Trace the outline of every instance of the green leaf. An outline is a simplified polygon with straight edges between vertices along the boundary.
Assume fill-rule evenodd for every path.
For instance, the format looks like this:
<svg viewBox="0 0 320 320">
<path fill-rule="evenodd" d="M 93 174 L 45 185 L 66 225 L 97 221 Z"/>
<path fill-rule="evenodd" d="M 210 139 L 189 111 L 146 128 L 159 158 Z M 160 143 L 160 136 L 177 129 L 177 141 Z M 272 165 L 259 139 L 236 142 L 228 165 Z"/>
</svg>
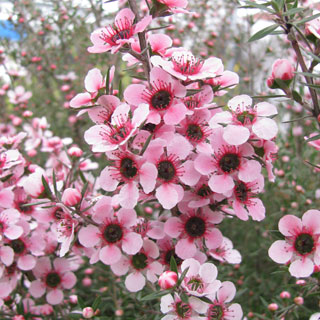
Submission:
<svg viewBox="0 0 320 320">
<path fill-rule="evenodd" d="M 188 295 L 183 291 L 182 293 L 181 291 L 180 297 L 182 302 L 186 303 L 187 305 L 189 301 L 188 300 Z"/>
<path fill-rule="evenodd" d="M 294 90 L 292 92 L 293 99 L 297 102 L 301 104 L 302 102 L 302 98 L 298 92 Z"/>
<path fill-rule="evenodd" d="M 299 25 L 303 24 L 309 21 L 311 21 L 319 17 L 320 17 L 320 13 L 316 13 L 318 14 L 315 14 L 309 17 L 307 17 L 297 22 L 291 24 Z"/>
<path fill-rule="evenodd" d="M 21 207 L 27 207 L 43 204 L 49 203 L 52 201 L 38 201 L 40 202 L 29 203 L 21 205 Z"/>
<path fill-rule="evenodd" d="M 239 8 L 257 8 L 270 13 L 274 13 L 274 11 L 266 6 L 267 5 L 261 4 L 259 4 L 254 2 L 248 1 L 244 1 L 246 4 L 246 6 L 242 6 Z"/>
<path fill-rule="evenodd" d="M 81 191 L 81 195 L 83 199 L 84 197 L 88 187 L 89 183 L 90 182 L 86 181 Z"/>
<path fill-rule="evenodd" d="M 198 297 L 199 299 L 209 304 L 212 304 L 212 300 L 211 300 L 208 298 L 204 296 L 200 297 Z"/>
<path fill-rule="evenodd" d="M 56 177 L 54 169 L 52 173 L 53 184 L 54 192 L 56 197 L 59 198 L 59 194 L 57 188 Z"/>
<path fill-rule="evenodd" d="M 178 274 L 178 270 L 175 258 L 174 259 L 174 255 L 171 255 L 170 262 L 170 270 L 176 273 L 177 274 Z"/>
<path fill-rule="evenodd" d="M 101 296 L 98 296 L 94 301 L 92 305 L 92 307 L 94 310 L 95 311 L 98 309 L 101 303 Z"/>
<path fill-rule="evenodd" d="M 186 97 L 191 96 L 202 91 L 202 89 L 188 89 L 186 95 Z"/>
<path fill-rule="evenodd" d="M 140 301 L 147 301 L 151 300 L 158 299 L 158 298 L 170 293 L 170 290 L 165 290 L 161 291 L 155 292 L 154 293 L 147 295 L 141 298 Z"/>
<path fill-rule="evenodd" d="M 110 86 L 109 84 L 110 80 L 110 73 L 111 67 L 109 67 L 107 72 L 106 81 L 106 86 L 105 91 L 108 96 L 110 94 L 109 90 Z"/>
<path fill-rule="evenodd" d="M 187 273 L 189 269 L 189 267 L 187 267 L 182 273 L 177 283 L 178 288 L 181 284 Z"/>
<path fill-rule="evenodd" d="M 81 319 L 82 317 L 82 313 L 78 314 L 79 313 L 69 313 L 68 317 L 70 317 L 72 319 Z"/>
<path fill-rule="evenodd" d="M 150 143 L 152 138 L 153 138 L 153 134 L 151 134 L 147 139 L 140 153 L 140 156 L 142 156 Z"/>
<path fill-rule="evenodd" d="M 294 72 L 297 74 L 309 77 L 318 78 L 320 78 L 320 74 L 311 73 L 305 72 Z"/>
<path fill-rule="evenodd" d="M 52 196 L 53 196 L 50 188 L 44 176 L 42 174 L 42 183 L 44 187 L 46 194 L 49 197 L 47 198 L 52 198 Z"/>
<path fill-rule="evenodd" d="M 304 141 L 309 142 L 314 141 L 320 139 L 320 134 L 318 134 L 316 135 L 311 137 Z"/>
<path fill-rule="evenodd" d="M 78 305 L 79 305 L 81 309 L 85 308 L 86 306 L 82 298 L 80 298 L 82 297 L 78 295 L 77 299 L 78 297 Z"/>
<path fill-rule="evenodd" d="M 285 95 L 259 95 L 255 96 L 252 96 L 252 98 L 261 99 L 273 98 L 277 98 L 288 97 Z"/>
<path fill-rule="evenodd" d="M 267 27 L 259 31 L 249 38 L 248 42 L 252 42 L 261 39 L 266 36 L 270 34 L 275 30 L 277 29 L 279 25 L 278 24 L 274 24 L 272 25 Z"/>
<path fill-rule="evenodd" d="M 282 14 L 283 16 L 294 15 L 297 13 L 299 13 L 307 10 L 304 8 L 293 8 L 287 11 Z"/>
</svg>

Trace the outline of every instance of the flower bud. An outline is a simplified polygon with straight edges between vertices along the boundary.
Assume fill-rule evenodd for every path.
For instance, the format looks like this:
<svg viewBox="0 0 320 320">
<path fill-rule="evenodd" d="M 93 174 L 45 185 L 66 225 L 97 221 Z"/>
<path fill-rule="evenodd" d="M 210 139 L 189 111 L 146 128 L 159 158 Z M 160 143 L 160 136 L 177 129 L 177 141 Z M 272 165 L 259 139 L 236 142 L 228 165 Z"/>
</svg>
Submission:
<svg viewBox="0 0 320 320">
<path fill-rule="evenodd" d="M 162 290 L 163 289 L 167 289 L 171 288 L 176 285 L 178 278 L 177 273 L 172 271 L 165 271 L 165 272 L 161 274 L 159 278 L 158 283 Z"/>
<path fill-rule="evenodd" d="M 276 303 L 272 303 L 268 305 L 268 309 L 271 311 L 276 311 L 278 309 L 278 305 Z"/>
<path fill-rule="evenodd" d="M 73 188 L 68 188 L 64 190 L 61 200 L 67 206 L 74 206 L 74 205 L 78 204 L 81 199 L 81 194 L 77 189 Z"/>
<path fill-rule="evenodd" d="M 304 301 L 303 297 L 299 296 L 294 298 L 294 303 L 298 305 L 303 305 Z"/>
<path fill-rule="evenodd" d="M 94 310 L 90 307 L 85 307 L 82 312 L 83 317 L 87 319 L 89 319 L 93 317 L 94 315 Z"/>
<path fill-rule="evenodd" d="M 272 77 L 275 79 L 280 79 L 285 81 L 287 80 L 291 80 L 294 76 L 294 68 L 289 60 L 285 59 L 278 59 L 273 63 L 272 70 Z"/>
<path fill-rule="evenodd" d="M 280 294 L 280 298 L 285 299 L 292 297 L 291 296 L 291 294 L 290 293 L 286 291 L 282 291 Z"/>
</svg>

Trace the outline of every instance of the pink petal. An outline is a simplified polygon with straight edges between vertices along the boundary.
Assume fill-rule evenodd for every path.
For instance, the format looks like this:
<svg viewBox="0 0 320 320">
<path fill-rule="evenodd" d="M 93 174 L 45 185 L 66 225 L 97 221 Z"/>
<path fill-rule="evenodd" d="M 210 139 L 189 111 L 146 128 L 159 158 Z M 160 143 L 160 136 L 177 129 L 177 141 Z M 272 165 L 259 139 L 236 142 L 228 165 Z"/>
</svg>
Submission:
<svg viewBox="0 0 320 320">
<path fill-rule="evenodd" d="M 279 231 L 285 236 L 291 236 L 295 235 L 301 231 L 302 229 L 302 224 L 301 219 L 293 215 L 286 215 L 279 220 L 279 225 L 278 223 L 279 229 Z"/>
<path fill-rule="evenodd" d="M 180 239 L 177 243 L 175 249 L 176 254 L 182 259 L 186 259 L 194 257 L 197 251 L 197 248 L 193 242 L 188 239 Z"/>
<path fill-rule="evenodd" d="M 163 50 L 172 46 L 172 39 L 168 36 L 164 34 L 152 34 L 148 36 L 148 42 L 150 43 L 152 51 L 155 52 L 162 52 L 165 51 Z"/>
<path fill-rule="evenodd" d="M 235 200 L 233 203 L 233 206 L 236 216 L 240 219 L 244 221 L 247 221 L 248 219 L 248 213 L 247 211 L 239 201 Z"/>
<path fill-rule="evenodd" d="M 223 281 L 222 284 L 221 288 L 218 291 L 217 296 L 218 300 L 221 304 L 222 301 L 223 303 L 232 301 L 235 296 L 236 292 L 236 290 L 235 286 L 232 282 L 228 281 Z"/>
<path fill-rule="evenodd" d="M 56 258 L 53 263 L 54 268 L 57 272 L 62 273 L 67 272 L 65 271 L 70 271 L 71 268 L 70 267 L 69 261 L 63 258 Z"/>
<path fill-rule="evenodd" d="M 138 84 L 132 84 L 127 87 L 124 92 L 124 99 L 130 104 L 137 106 L 142 103 L 143 103 L 147 102 L 143 99 L 143 93 L 146 88 L 144 85 Z"/>
<path fill-rule="evenodd" d="M 120 10 L 117 14 L 115 18 L 115 23 L 122 25 L 123 21 L 127 20 L 132 26 L 133 21 L 135 17 L 135 16 L 132 10 L 128 8 L 123 8 L 125 9 Z"/>
<path fill-rule="evenodd" d="M 34 269 L 33 270 L 34 275 L 38 278 L 45 276 L 51 269 L 51 263 L 49 258 L 47 257 L 40 257 L 42 258 L 38 259 L 37 263 Z"/>
<path fill-rule="evenodd" d="M 228 313 L 230 313 L 230 317 L 232 317 L 232 320 L 241 320 L 243 316 L 243 312 L 240 304 L 236 303 L 232 304 L 228 307 Z"/>
<path fill-rule="evenodd" d="M 146 162 L 141 167 L 139 171 L 140 181 L 141 186 L 142 186 L 145 193 L 147 194 L 154 190 L 155 184 L 156 184 L 156 180 L 158 173 L 156 166 L 150 163 Z"/>
<path fill-rule="evenodd" d="M 72 272 L 67 272 L 62 275 L 61 283 L 62 285 L 65 289 L 71 289 L 76 284 L 77 280 L 77 279 L 74 273 Z"/>
<path fill-rule="evenodd" d="M 308 230 L 312 231 L 313 234 L 319 234 L 320 232 L 320 211 L 311 209 L 311 210 L 306 211 L 302 217 L 302 222 L 303 226 L 307 228 Z"/>
<path fill-rule="evenodd" d="M 291 275 L 297 278 L 304 277 L 308 277 L 313 273 L 314 269 L 314 263 L 308 258 L 301 258 L 292 262 L 289 268 L 289 271 Z"/>
<path fill-rule="evenodd" d="M 292 249 L 288 243 L 284 240 L 276 240 L 271 246 L 268 251 L 269 257 L 274 261 L 281 264 L 285 264 L 286 263 L 291 259 L 292 255 Z"/>
<path fill-rule="evenodd" d="M 270 116 L 274 115 L 278 113 L 277 109 L 273 104 L 266 102 L 260 102 L 255 106 L 257 113 L 258 116 Z"/>
<path fill-rule="evenodd" d="M 155 196 L 163 207 L 165 209 L 171 209 L 177 204 L 179 200 L 179 196 L 178 193 L 172 184 L 168 183 L 164 183 L 157 188 Z"/>
<path fill-rule="evenodd" d="M 173 238 L 177 238 L 180 234 L 182 230 L 181 222 L 179 218 L 175 217 L 171 217 L 166 221 L 164 226 L 164 230 L 166 234 Z"/>
<path fill-rule="evenodd" d="M 0 191 L 0 206 L 3 208 L 11 208 L 13 204 L 14 197 L 14 193 L 10 190 L 8 189 L 4 189 Z"/>
<path fill-rule="evenodd" d="M 85 87 L 85 89 L 89 92 L 96 92 L 101 88 L 103 87 L 103 77 L 100 70 L 96 68 L 90 70 L 89 71 L 86 76 L 84 81 Z"/>
<path fill-rule="evenodd" d="M 200 268 L 200 262 L 193 258 L 189 258 L 189 259 L 184 260 L 181 265 L 181 269 L 182 273 L 185 269 L 189 268 L 186 275 L 187 277 L 191 277 L 197 275 L 198 275 Z"/>
<path fill-rule="evenodd" d="M 250 136 L 250 132 L 248 128 L 241 126 L 232 125 L 228 125 L 224 130 L 223 137 L 226 142 L 231 145 L 236 145 L 236 146 L 240 145 L 244 143 L 248 140 Z"/>
<path fill-rule="evenodd" d="M 31 255 L 26 255 L 19 257 L 19 258 L 17 262 L 18 268 L 24 271 L 27 271 L 33 269 L 35 266 L 37 261 L 36 258 Z"/>
<path fill-rule="evenodd" d="M 1 247 L 0 248 L 0 256 L 1 260 L 4 265 L 9 266 L 12 264 L 14 257 L 14 252 L 12 248 L 6 245 Z"/>
<path fill-rule="evenodd" d="M 127 228 L 128 228 L 136 224 L 137 222 L 137 218 L 136 211 L 132 209 L 126 209 L 122 208 L 117 212 L 117 216 L 119 221 L 121 225 Z"/>
<path fill-rule="evenodd" d="M 239 95 L 237 96 L 236 96 L 230 100 L 229 99 L 228 106 L 229 108 L 234 111 L 238 111 L 236 110 L 239 109 L 239 111 L 246 111 L 246 106 L 250 106 L 250 108 L 252 104 L 252 100 L 250 96 L 246 95 Z"/>
<path fill-rule="evenodd" d="M 136 254 L 141 248 L 143 244 L 143 239 L 142 241 L 141 235 L 134 232 L 130 232 L 129 234 L 128 232 L 122 241 L 122 250 L 126 253 L 132 255 Z"/>
<path fill-rule="evenodd" d="M 146 281 L 145 277 L 142 274 L 138 272 L 134 273 L 132 273 L 127 276 L 125 280 L 125 285 L 129 292 L 136 292 L 142 290 L 145 285 Z"/>
<path fill-rule="evenodd" d="M 159 256 L 159 249 L 157 245 L 152 240 L 146 239 L 145 239 L 143 243 L 143 247 L 146 254 L 152 258 L 155 259 Z"/>
<path fill-rule="evenodd" d="M 46 298 L 47 302 L 50 304 L 55 305 L 60 304 L 63 300 L 63 295 L 62 291 L 58 289 L 54 289 L 47 293 Z"/>
<path fill-rule="evenodd" d="M 217 229 L 213 229 L 205 235 L 205 240 L 206 246 L 210 249 L 215 249 L 219 247 L 222 243 L 223 239 L 222 233 Z"/>
<path fill-rule="evenodd" d="M 225 193 L 233 189 L 234 187 L 234 182 L 232 178 L 228 175 L 213 175 L 209 180 L 208 184 L 211 190 L 215 192 L 224 194 Z"/>
<path fill-rule="evenodd" d="M 266 210 L 264 206 L 262 201 L 260 199 L 256 198 L 257 199 L 251 199 L 250 204 L 251 205 L 247 205 L 248 211 L 249 211 L 249 215 L 256 221 L 260 221 L 264 219 Z"/>
<path fill-rule="evenodd" d="M 207 154 L 201 154 L 199 155 L 198 155 L 194 162 L 194 165 L 196 170 L 203 175 L 206 175 L 214 171 L 215 169 L 215 167 L 212 160 L 212 156 Z"/>
<path fill-rule="evenodd" d="M 175 135 L 173 139 L 170 142 L 168 148 L 167 146 L 168 154 L 174 154 L 178 156 L 181 160 L 186 158 L 190 153 L 193 149 L 193 147 L 189 142 L 187 139 L 180 135 Z"/>
<path fill-rule="evenodd" d="M 23 230 L 22 227 L 16 225 L 12 225 L 5 229 L 4 234 L 8 239 L 13 240 L 17 239 L 18 238 L 23 234 Z"/>
<path fill-rule="evenodd" d="M 185 117 L 188 109 L 186 107 L 183 103 L 179 103 L 172 106 L 167 110 L 163 118 L 165 123 L 169 125 L 176 125 L 180 123 Z"/>
<path fill-rule="evenodd" d="M 212 263 L 206 263 L 202 265 L 201 266 L 199 272 L 200 277 L 207 283 L 212 283 L 216 278 L 218 274 L 218 271 L 216 266 Z"/>
<path fill-rule="evenodd" d="M 277 135 L 278 131 L 278 127 L 275 121 L 271 119 L 267 118 L 262 118 L 264 119 L 259 119 L 254 123 L 252 127 L 252 131 L 260 138 L 266 140 L 270 140 L 274 138 Z"/>
<path fill-rule="evenodd" d="M 99 257 L 102 262 L 107 265 L 110 265 L 116 263 L 120 260 L 121 256 L 121 252 L 119 248 L 115 245 L 107 245 L 100 250 Z"/>
<path fill-rule="evenodd" d="M 91 247 L 95 246 L 100 240 L 100 236 L 99 238 L 100 233 L 99 229 L 96 227 L 92 225 L 90 225 L 86 227 L 80 229 L 78 236 L 79 241 L 83 246 L 88 248 Z"/>
<path fill-rule="evenodd" d="M 111 269 L 115 275 L 120 276 L 124 275 L 128 272 L 130 264 L 130 261 L 126 258 L 123 255 L 120 260 L 116 263 L 111 265 Z"/>
<path fill-rule="evenodd" d="M 70 102 L 70 106 L 73 108 L 78 108 L 82 106 L 86 106 L 90 104 L 91 104 L 91 95 L 88 93 L 78 93 Z"/>
<path fill-rule="evenodd" d="M 194 166 L 194 162 L 190 160 L 189 160 L 185 162 L 184 162 L 183 166 L 184 170 L 184 173 L 180 176 L 180 180 L 184 183 L 189 186 L 193 186 L 198 183 L 199 179 L 200 179 L 201 175 L 198 171 L 195 170 Z"/>
<path fill-rule="evenodd" d="M 146 27 L 150 24 L 152 20 L 152 16 L 150 15 L 148 15 L 146 16 L 137 23 L 134 30 L 135 30 L 135 33 L 138 33 L 144 31 Z"/>
<path fill-rule="evenodd" d="M 46 288 L 43 282 L 39 280 L 34 280 L 36 281 L 31 282 L 29 289 L 30 294 L 35 298 L 39 298 L 40 297 L 45 293 L 46 289 Z"/>
<path fill-rule="evenodd" d="M 256 180 L 257 178 L 261 173 L 261 165 L 258 161 L 252 160 L 248 160 L 242 164 L 239 170 L 239 174 L 238 175 L 240 180 L 241 180 L 244 182 L 250 182 Z"/>
<path fill-rule="evenodd" d="M 127 183 L 123 186 L 122 187 L 119 193 L 119 202 L 122 207 L 128 209 L 133 209 L 136 205 L 138 201 L 139 195 L 139 190 L 136 182 L 131 182 Z"/>
</svg>

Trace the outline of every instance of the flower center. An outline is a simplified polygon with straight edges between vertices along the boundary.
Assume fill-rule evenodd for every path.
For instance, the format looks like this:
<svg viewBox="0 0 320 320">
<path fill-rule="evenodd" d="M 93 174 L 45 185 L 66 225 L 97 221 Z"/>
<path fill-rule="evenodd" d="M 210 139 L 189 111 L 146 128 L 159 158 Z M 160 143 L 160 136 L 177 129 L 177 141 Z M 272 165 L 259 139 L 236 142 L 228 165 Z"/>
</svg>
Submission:
<svg viewBox="0 0 320 320">
<path fill-rule="evenodd" d="M 171 161 L 165 160 L 159 163 L 157 167 L 158 171 L 158 177 L 163 180 L 166 181 L 171 181 L 174 177 L 176 173 L 176 170 L 174 166 Z"/>
<path fill-rule="evenodd" d="M 204 285 L 201 279 L 197 277 L 190 278 L 192 279 L 187 280 L 187 286 L 189 290 L 196 291 L 199 293 L 202 293 L 204 288 Z"/>
<path fill-rule="evenodd" d="M 181 319 L 184 319 L 191 316 L 191 312 L 192 313 L 190 305 L 185 303 L 181 301 L 179 302 L 177 302 L 175 306 L 176 312 L 179 317 L 181 317 Z"/>
<path fill-rule="evenodd" d="M 135 269 L 140 270 L 141 270 L 147 267 L 147 256 L 143 253 L 136 253 L 132 258 L 132 264 Z"/>
<path fill-rule="evenodd" d="M 300 234 L 296 239 L 294 245 L 296 251 L 303 255 L 307 254 L 313 251 L 314 247 L 314 241 L 311 235 L 306 233 L 302 233 L 304 234 Z"/>
<path fill-rule="evenodd" d="M 58 273 L 54 272 L 52 272 L 48 274 L 46 278 L 46 285 L 49 287 L 53 288 L 57 287 L 60 283 L 61 282 L 61 278 Z"/>
<path fill-rule="evenodd" d="M 212 305 L 209 309 L 208 316 L 208 320 L 220 320 L 222 319 L 224 314 L 223 313 L 223 308 L 219 305 Z"/>
<path fill-rule="evenodd" d="M 192 217 L 188 219 L 185 225 L 185 229 L 188 235 L 194 238 L 199 237 L 201 237 L 205 232 L 206 227 L 205 222 L 202 218 L 196 217 Z"/>
<path fill-rule="evenodd" d="M 166 264 L 170 266 L 171 258 L 172 256 L 175 260 L 178 267 L 183 261 L 182 259 L 178 257 L 175 253 L 175 249 L 170 249 L 172 250 L 168 250 L 165 255 L 165 260 Z"/>
<path fill-rule="evenodd" d="M 128 158 L 125 158 L 121 160 L 120 167 L 120 171 L 121 173 L 124 177 L 129 179 L 135 177 L 137 173 L 137 169 L 135 165 L 136 165 L 134 161 L 132 159 Z"/>
<path fill-rule="evenodd" d="M 240 160 L 238 155 L 233 153 L 228 153 L 223 156 L 222 157 L 219 162 L 219 165 L 223 172 L 230 173 L 232 172 L 238 168 L 240 164 Z"/>
<path fill-rule="evenodd" d="M 130 128 L 128 131 L 128 128 L 124 125 L 117 127 L 119 126 L 112 127 L 110 135 L 111 142 L 115 144 L 117 144 L 124 140 L 128 135 L 130 131 Z"/>
<path fill-rule="evenodd" d="M 172 58 L 173 65 L 175 70 L 183 74 L 191 75 L 194 74 L 198 73 L 201 69 L 204 63 L 203 61 L 192 56 L 188 55 L 180 55 L 182 56 Z"/>
<path fill-rule="evenodd" d="M 164 90 L 160 90 L 153 95 L 151 99 L 151 106 L 157 110 L 163 110 L 167 109 L 171 102 L 172 96 L 171 98 L 171 94 L 168 91 Z"/>
<path fill-rule="evenodd" d="M 255 117 L 255 115 L 248 112 L 249 111 L 245 111 L 241 113 L 242 114 L 237 115 L 237 120 L 243 124 L 251 124 Z"/>
<path fill-rule="evenodd" d="M 206 197 L 212 194 L 212 192 L 209 186 L 204 184 L 199 188 L 198 192 L 197 190 L 197 195 L 198 195 L 202 197 Z"/>
<path fill-rule="evenodd" d="M 110 243 L 115 243 L 121 239 L 123 235 L 123 232 L 121 226 L 117 224 L 111 224 L 107 225 L 104 231 L 103 235 L 106 241 Z"/>
<path fill-rule="evenodd" d="M 132 34 L 130 29 L 123 29 L 125 30 L 121 30 L 117 32 L 113 37 L 112 35 L 111 41 L 116 44 L 118 40 L 128 39 L 130 38 Z"/>
<path fill-rule="evenodd" d="M 187 128 L 186 133 L 187 137 L 191 140 L 199 141 L 200 140 L 203 138 L 203 134 L 202 130 L 200 126 L 196 124 L 189 124 Z"/>
<path fill-rule="evenodd" d="M 22 240 L 18 239 L 17 239 L 10 241 L 10 245 L 13 250 L 16 254 L 20 254 L 24 252 L 26 248 L 25 244 Z"/>
<path fill-rule="evenodd" d="M 56 219 L 59 220 L 63 219 L 64 218 L 64 214 L 62 210 L 61 209 L 57 209 L 54 213 L 55 214 L 53 214 Z"/>
<path fill-rule="evenodd" d="M 245 183 L 241 181 L 237 181 L 239 182 L 236 182 L 235 191 L 236 198 L 241 202 L 246 202 L 246 201 L 248 198 L 248 189 Z"/>
<path fill-rule="evenodd" d="M 25 214 L 29 214 L 33 212 L 32 211 L 33 206 L 25 206 L 23 205 L 28 204 L 28 202 L 19 202 L 17 206 L 18 206 L 19 210 Z"/>
<path fill-rule="evenodd" d="M 192 110 L 198 107 L 199 106 L 199 102 L 198 100 L 191 97 L 189 97 L 184 100 L 184 102 L 185 106 L 190 110 Z"/>
</svg>

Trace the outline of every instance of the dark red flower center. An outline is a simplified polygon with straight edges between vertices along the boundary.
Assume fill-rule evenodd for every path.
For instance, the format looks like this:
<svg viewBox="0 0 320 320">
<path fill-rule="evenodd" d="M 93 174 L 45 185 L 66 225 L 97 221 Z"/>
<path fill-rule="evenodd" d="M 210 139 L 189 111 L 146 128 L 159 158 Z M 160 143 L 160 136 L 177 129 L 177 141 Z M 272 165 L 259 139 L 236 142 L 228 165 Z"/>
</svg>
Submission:
<svg viewBox="0 0 320 320">
<path fill-rule="evenodd" d="M 198 73 L 201 69 L 204 63 L 204 61 L 195 58 L 191 56 L 187 56 L 183 55 L 178 57 L 174 57 L 172 60 L 174 67 L 175 70 L 184 74 L 190 75 Z"/>
<path fill-rule="evenodd" d="M 204 184 L 198 189 L 197 194 L 198 195 L 202 197 L 206 197 L 212 194 L 212 191 L 208 185 Z"/>
<path fill-rule="evenodd" d="M 132 33 L 130 29 L 124 29 L 126 30 L 121 30 L 117 32 L 114 36 L 113 35 L 111 39 L 116 45 L 116 41 L 120 40 L 129 39 L 132 35 Z"/>
<path fill-rule="evenodd" d="M 24 242 L 20 239 L 14 239 L 16 240 L 12 240 L 9 245 L 10 245 L 13 250 L 16 254 L 20 254 L 24 252 L 26 248 L 26 246 Z"/>
<path fill-rule="evenodd" d="M 178 267 L 183 261 L 182 259 L 178 257 L 175 253 L 175 249 L 170 249 L 172 250 L 168 250 L 165 255 L 164 259 L 166 263 L 166 264 L 170 266 L 171 258 L 172 256 L 175 260 Z"/>
<path fill-rule="evenodd" d="M 46 277 L 46 285 L 49 287 L 54 288 L 58 286 L 61 282 L 61 278 L 59 274 L 55 272 L 50 272 Z"/>
<path fill-rule="evenodd" d="M 186 131 L 187 138 L 189 138 L 191 140 L 198 141 L 202 140 L 202 139 L 204 135 L 201 126 L 197 124 L 189 124 Z"/>
<path fill-rule="evenodd" d="M 147 267 L 148 263 L 147 262 L 147 256 L 143 253 L 136 253 L 132 258 L 132 264 L 135 269 L 140 270 L 141 270 Z"/>
<path fill-rule="evenodd" d="M 159 110 L 163 110 L 167 109 L 171 102 L 172 98 L 171 93 L 165 90 L 160 90 L 153 94 L 153 95 L 151 98 L 151 104 L 154 109 Z"/>
<path fill-rule="evenodd" d="M 107 225 L 103 233 L 103 235 L 105 239 L 108 243 L 115 243 L 122 239 L 123 233 L 121 226 L 117 224 L 110 224 L 108 225 Z"/>
<path fill-rule="evenodd" d="M 310 234 L 306 233 L 301 233 L 303 234 L 298 235 L 296 239 L 295 240 L 294 247 L 296 251 L 303 255 L 307 254 L 313 251 L 314 247 L 314 240 L 312 236 Z"/>
<path fill-rule="evenodd" d="M 240 164 L 240 159 L 238 155 L 234 153 L 225 153 L 221 158 L 219 162 L 219 165 L 223 172 L 228 173 L 230 173 L 237 169 L 239 169 L 238 168 Z"/>
<path fill-rule="evenodd" d="M 185 229 L 188 235 L 193 238 L 200 237 L 205 233 L 206 227 L 205 221 L 201 218 L 195 216 L 188 219 L 185 225 Z"/>
<path fill-rule="evenodd" d="M 171 161 L 167 160 L 160 161 L 157 167 L 158 171 L 158 177 L 163 180 L 166 181 L 171 181 L 174 177 L 176 175 L 176 171 L 175 167 Z"/>
<path fill-rule="evenodd" d="M 241 202 L 246 202 L 246 201 L 248 198 L 248 193 L 249 191 L 245 183 L 241 181 L 239 181 L 235 183 L 235 194 L 237 199 Z"/>
<path fill-rule="evenodd" d="M 123 158 L 120 163 L 120 171 L 123 176 L 128 179 L 135 177 L 137 173 L 136 163 L 130 158 Z"/>
</svg>

